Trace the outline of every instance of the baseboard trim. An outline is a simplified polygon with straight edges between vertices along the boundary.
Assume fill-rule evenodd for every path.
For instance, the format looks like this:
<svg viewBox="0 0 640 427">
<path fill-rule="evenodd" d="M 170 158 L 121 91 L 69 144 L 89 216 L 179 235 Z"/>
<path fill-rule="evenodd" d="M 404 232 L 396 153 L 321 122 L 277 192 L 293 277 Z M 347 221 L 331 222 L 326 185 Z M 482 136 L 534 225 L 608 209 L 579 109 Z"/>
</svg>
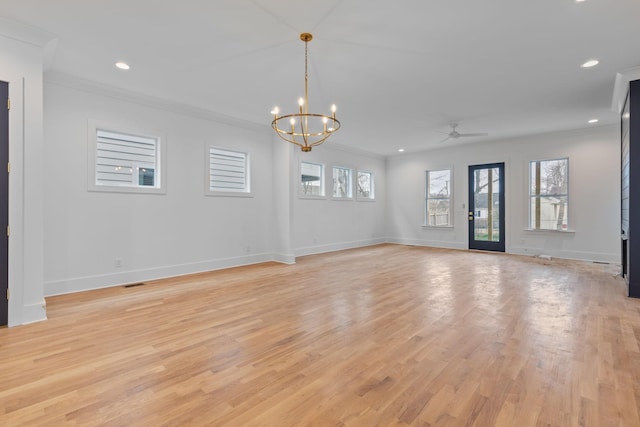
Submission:
<svg viewBox="0 0 640 427">
<path fill-rule="evenodd" d="M 46 303 L 44 299 L 40 302 L 35 304 L 25 305 L 23 306 L 21 311 L 20 316 L 10 316 L 10 320 L 8 326 L 10 327 L 34 323 L 42 321 L 47 320 L 46 311 Z M 17 319 L 13 319 L 13 317 L 18 317 Z"/>
<path fill-rule="evenodd" d="M 169 266 L 155 268 L 134 270 L 108 274 L 73 278 L 61 280 L 45 282 L 44 291 L 45 297 L 91 290 L 123 285 L 127 284 L 173 277 L 248 265 L 272 261 L 276 260 L 274 254 L 268 254 L 259 254 L 228 258 Z"/>
<path fill-rule="evenodd" d="M 388 244 L 389 243 L 405 245 L 412 246 L 419 246 L 439 248 L 464 250 L 468 248 L 466 242 L 462 243 L 453 241 L 440 241 L 428 240 L 416 239 L 394 238 L 389 238 L 386 240 Z"/>
<path fill-rule="evenodd" d="M 325 253 L 343 250 L 376 245 L 386 243 L 388 239 L 382 238 L 371 239 L 356 241 L 313 246 L 299 248 L 295 249 L 295 256 L 304 256 Z"/>
</svg>

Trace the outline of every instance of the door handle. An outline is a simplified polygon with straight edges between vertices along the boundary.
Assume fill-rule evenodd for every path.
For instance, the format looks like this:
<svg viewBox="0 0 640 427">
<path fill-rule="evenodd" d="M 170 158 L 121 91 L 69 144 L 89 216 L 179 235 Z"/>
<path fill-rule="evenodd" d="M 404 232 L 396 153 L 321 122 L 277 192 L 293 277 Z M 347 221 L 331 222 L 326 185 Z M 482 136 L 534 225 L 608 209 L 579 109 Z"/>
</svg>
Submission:
<svg viewBox="0 0 640 427">
<path fill-rule="evenodd" d="M 472 212 L 468 212 L 468 220 L 471 221 L 474 219 L 474 213 Z"/>
</svg>

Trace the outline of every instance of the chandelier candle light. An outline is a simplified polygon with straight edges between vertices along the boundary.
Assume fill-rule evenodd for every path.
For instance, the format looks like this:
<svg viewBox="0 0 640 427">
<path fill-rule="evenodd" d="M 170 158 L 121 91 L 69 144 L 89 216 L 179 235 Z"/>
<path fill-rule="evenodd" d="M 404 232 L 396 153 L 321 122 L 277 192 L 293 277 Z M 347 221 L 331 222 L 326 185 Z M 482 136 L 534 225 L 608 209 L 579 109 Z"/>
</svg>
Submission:
<svg viewBox="0 0 640 427">
<path fill-rule="evenodd" d="M 276 106 L 271 112 L 274 116 L 272 123 L 272 127 L 281 138 L 300 147 L 303 152 L 311 151 L 312 147 L 321 144 L 330 136 L 340 128 L 340 123 L 336 118 L 336 108 L 335 104 L 331 106 L 331 116 L 320 114 L 309 113 L 308 108 L 309 104 L 308 99 L 308 68 L 307 64 L 308 54 L 308 44 L 313 38 L 312 34 L 308 33 L 301 33 L 300 38 L 305 44 L 305 74 L 304 97 L 299 99 L 299 113 L 278 116 L 280 110 Z"/>
</svg>

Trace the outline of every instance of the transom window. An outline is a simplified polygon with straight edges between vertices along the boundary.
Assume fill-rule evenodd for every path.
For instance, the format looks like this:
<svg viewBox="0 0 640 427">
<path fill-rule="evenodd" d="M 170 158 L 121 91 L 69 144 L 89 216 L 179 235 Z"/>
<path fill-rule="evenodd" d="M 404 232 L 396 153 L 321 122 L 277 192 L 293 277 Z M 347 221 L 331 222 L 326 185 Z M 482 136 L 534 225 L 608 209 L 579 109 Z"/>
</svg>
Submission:
<svg viewBox="0 0 640 427">
<path fill-rule="evenodd" d="M 551 230 L 566 231 L 568 227 L 568 174 L 569 166 L 568 158 L 530 161 L 529 204 L 529 227 L 534 230 Z"/>
<path fill-rule="evenodd" d="M 451 226 L 451 189 L 452 185 L 451 178 L 451 169 L 441 170 L 427 171 L 426 176 L 425 220 L 425 225 L 429 226 L 440 227 Z"/>
</svg>

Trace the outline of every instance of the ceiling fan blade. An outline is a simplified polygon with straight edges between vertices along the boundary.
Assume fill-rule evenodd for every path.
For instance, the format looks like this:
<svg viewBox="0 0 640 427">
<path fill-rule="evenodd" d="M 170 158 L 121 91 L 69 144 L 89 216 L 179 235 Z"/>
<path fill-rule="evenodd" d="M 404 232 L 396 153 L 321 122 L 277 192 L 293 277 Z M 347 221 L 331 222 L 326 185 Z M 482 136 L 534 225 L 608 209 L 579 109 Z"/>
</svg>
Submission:
<svg viewBox="0 0 640 427">
<path fill-rule="evenodd" d="M 439 144 L 443 143 L 445 142 L 451 138 L 452 137 L 448 136 L 442 140 L 437 143 Z"/>
<path fill-rule="evenodd" d="M 459 133 L 459 137 L 475 137 L 484 136 L 488 136 L 488 133 Z"/>
</svg>

